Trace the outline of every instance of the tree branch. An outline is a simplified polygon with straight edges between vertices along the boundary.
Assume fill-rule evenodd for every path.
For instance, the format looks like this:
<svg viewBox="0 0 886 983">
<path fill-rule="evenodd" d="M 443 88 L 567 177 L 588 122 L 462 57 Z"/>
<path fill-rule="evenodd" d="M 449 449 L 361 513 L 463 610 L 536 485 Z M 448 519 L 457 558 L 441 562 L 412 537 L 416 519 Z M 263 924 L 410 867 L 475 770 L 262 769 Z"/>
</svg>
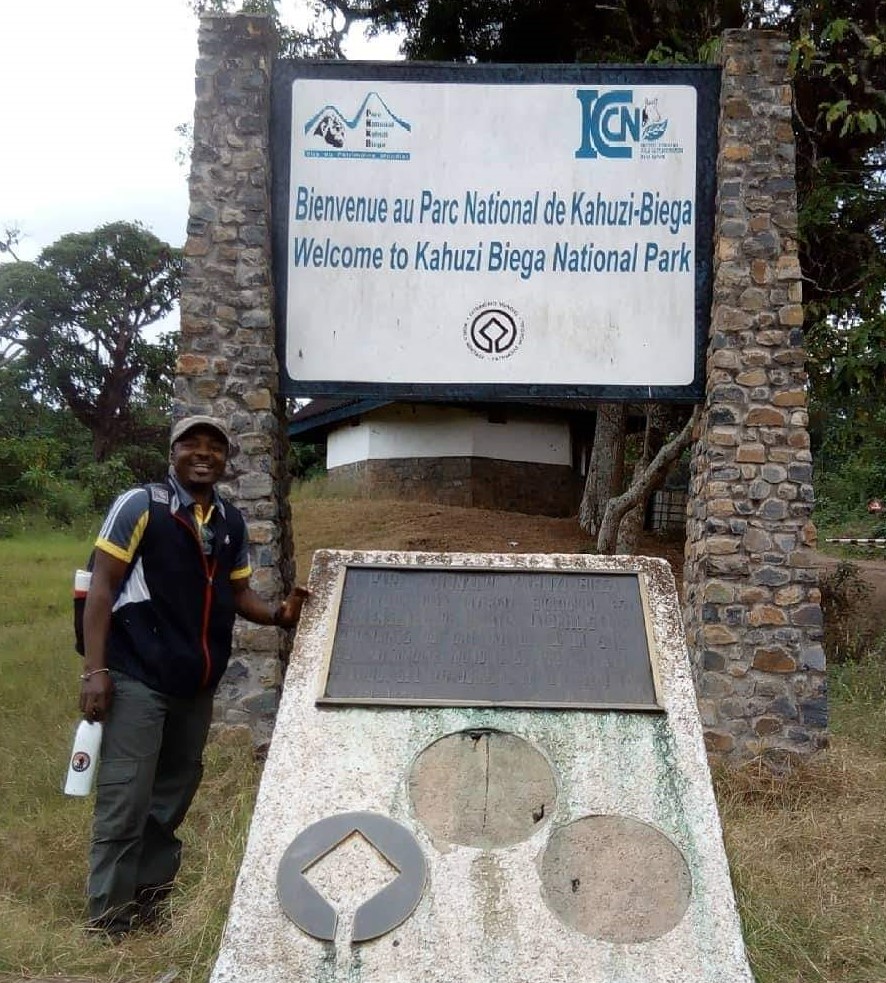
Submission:
<svg viewBox="0 0 886 983">
<path fill-rule="evenodd" d="M 673 439 L 662 447 L 644 471 L 624 493 L 609 500 L 605 507 L 597 540 L 597 553 L 608 554 L 614 550 L 619 526 L 624 516 L 644 498 L 662 472 L 668 468 L 691 442 L 694 428 L 701 414 L 701 405 L 697 405 L 682 431 Z"/>
</svg>

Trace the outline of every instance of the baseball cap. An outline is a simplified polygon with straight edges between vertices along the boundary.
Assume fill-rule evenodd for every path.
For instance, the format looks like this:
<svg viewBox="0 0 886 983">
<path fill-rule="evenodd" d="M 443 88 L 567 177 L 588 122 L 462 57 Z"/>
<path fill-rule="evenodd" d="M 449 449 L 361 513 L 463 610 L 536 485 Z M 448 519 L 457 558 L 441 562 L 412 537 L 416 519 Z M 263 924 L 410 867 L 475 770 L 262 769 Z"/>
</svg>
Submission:
<svg viewBox="0 0 886 983">
<path fill-rule="evenodd" d="M 189 431 L 197 427 L 205 427 L 215 430 L 224 440 L 226 444 L 230 445 L 230 437 L 225 424 L 220 420 L 207 415 L 192 415 L 184 418 L 173 424 L 170 436 L 170 447 L 183 437 Z"/>
</svg>

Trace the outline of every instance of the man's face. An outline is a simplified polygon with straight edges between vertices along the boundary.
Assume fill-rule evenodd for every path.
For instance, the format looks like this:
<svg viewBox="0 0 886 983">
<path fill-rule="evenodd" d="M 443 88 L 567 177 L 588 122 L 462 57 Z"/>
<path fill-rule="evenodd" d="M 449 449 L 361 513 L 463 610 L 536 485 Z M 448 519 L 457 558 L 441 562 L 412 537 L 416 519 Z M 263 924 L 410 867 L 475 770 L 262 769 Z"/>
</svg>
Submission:
<svg viewBox="0 0 886 983">
<path fill-rule="evenodd" d="M 193 492 L 212 487 L 220 480 L 224 473 L 227 459 L 228 448 L 226 443 L 218 432 L 208 427 L 196 426 L 185 433 L 172 447 L 171 460 L 175 475 L 185 489 Z"/>
</svg>

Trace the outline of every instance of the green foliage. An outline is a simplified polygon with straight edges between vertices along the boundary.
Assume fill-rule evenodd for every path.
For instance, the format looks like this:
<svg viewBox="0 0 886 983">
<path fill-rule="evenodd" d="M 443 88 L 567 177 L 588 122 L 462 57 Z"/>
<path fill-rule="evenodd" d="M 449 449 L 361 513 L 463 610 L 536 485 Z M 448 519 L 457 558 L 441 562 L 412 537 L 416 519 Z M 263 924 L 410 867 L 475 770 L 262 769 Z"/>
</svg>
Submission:
<svg viewBox="0 0 886 983">
<path fill-rule="evenodd" d="M 645 60 L 647 64 L 664 65 L 673 65 L 688 64 L 689 60 L 683 52 L 676 51 L 660 41 L 647 55 Z"/>
<path fill-rule="evenodd" d="M 169 468 L 168 439 L 169 428 L 168 422 L 164 420 L 155 439 L 143 445 L 128 445 L 121 447 L 117 455 L 123 462 L 136 483 L 140 484 L 164 480 Z"/>
<path fill-rule="evenodd" d="M 284 22 L 280 15 L 280 0 L 189 0 L 189 5 L 196 14 L 237 12 L 266 15 L 270 18 L 279 39 L 279 53 L 281 57 L 337 59 L 343 58 L 342 43 L 353 18 L 349 14 L 344 16 L 324 0 L 307 0 L 306 6 L 311 19 L 301 27 L 295 27 Z"/>
<path fill-rule="evenodd" d="M 93 459 L 101 461 L 124 443 L 141 441 L 146 416 L 169 411 L 176 345 L 168 334 L 153 344 L 144 337 L 145 329 L 171 312 L 180 291 L 181 254 L 137 224 L 120 222 L 102 226 L 91 232 L 66 235 L 42 252 L 34 263 L 13 262 L 0 265 L 0 326 L 13 348 L 0 372 L 13 368 L 16 378 L 3 381 L 3 389 L 16 386 L 24 401 L 39 402 L 44 409 L 64 409 L 91 433 Z"/>
<path fill-rule="evenodd" d="M 818 5 L 826 9 L 817 21 L 818 31 L 807 24 L 802 26 L 794 44 L 791 62 L 796 77 L 819 98 L 815 124 L 837 134 L 841 138 L 882 136 L 884 125 L 883 83 L 886 70 L 884 39 L 877 34 L 883 27 L 856 4 L 836 3 Z M 797 11 L 804 12 L 804 5 L 797 5 Z"/>
<path fill-rule="evenodd" d="M 816 521 L 821 525 L 838 525 L 852 518 L 858 519 L 866 516 L 866 502 L 886 495 L 886 407 L 872 397 L 868 402 L 852 403 L 848 411 L 829 412 L 828 403 L 813 402 L 812 410 L 813 432 L 817 439 L 816 506 Z M 872 527 L 867 535 L 881 535 L 882 531 Z"/>
<path fill-rule="evenodd" d="M 57 468 L 61 458 L 62 449 L 57 442 L 38 438 L 29 440 L 21 439 L 0 438 L 0 504 L 16 504 L 15 496 L 25 487 L 24 475 L 32 469 L 40 471 L 51 471 L 53 467 Z"/>
<path fill-rule="evenodd" d="M 405 34 L 403 50 L 410 59 L 467 62 L 643 62 L 651 51 L 655 61 L 677 62 L 696 58 L 700 47 L 725 28 L 740 26 L 744 15 L 739 0 L 701 0 L 689 5 L 666 0 L 635 0 L 631 3 L 590 4 L 577 0 L 386 0 L 323 0 L 322 7 L 333 13 L 337 24 L 366 21 L 374 31 L 400 30 Z"/>
<path fill-rule="evenodd" d="M 51 410 L 36 402 L 18 401 L 2 388 L 4 373 L 0 368 L 0 514 L 3 527 L 14 528 L 13 511 L 38 511 L 60 525 L 76 523 L 83 512 L 91 507 L 89 497 L 78 483 L 77 477 L 83 465 L 92 460 L 90 435 L 70 414 Z"/>
<path fill-rule="evenodd" d="M 886 468 L 883 451 L 886 434 L 886 317 L 882 308 L 886 285 L 886 186 L 882 179 L 886 133 L 886 32 L 875 5 L 862 5 L 845 0 L 822 0 L 816 3 L 780 4 L 774 23 L 793 39 L 792 60 L 795 88 L 800 256 L 804 279 L 812 448 L 817 465 L 817 522 L 831 524 L 862 515 L 865 501 L 886 491 Z"/>
<path fill-rule="evenodd" d="M 51 497 L 58 483 L 64 452 L 63 446 L 56 440 L 39 438 L 0 438 L 0 509 L 16 508 L 43 503 Z"/>
<path fill-rule="evenodd" d="M 101 462 L 92 463 L 83 469 L 80 476 L 81 481 L 89 497 L 91 508 L 99 512 L 105 511 L 118 495 L 130 487 L 139 483 L 135 475 L 122 455 L 114 455 Z"/>
<path fill-rule="evenodd" d="M 73 524 L 85 514 L 105 509 L 119 492 L 139 482 L 121 454 L 99 464 L 90 461 L 82 466 L 72 464 L 68 448 L 60 439 L 49 437 L 0 438 L 0 513 L 7 516 L 3 524 L 9 529 L 15 528 L 10 512 L 38 511 L 56 525 L 65 526 Z"/>
<path fill-rule="evenodd" d="M 310 444 L 290 443 L 289 447 L 288 462 L 289 472 L 292 477 L 299 481 L 309 480 L 321 476 L 325 473 L 325 446 L 320 444 Z"/>
</svg>

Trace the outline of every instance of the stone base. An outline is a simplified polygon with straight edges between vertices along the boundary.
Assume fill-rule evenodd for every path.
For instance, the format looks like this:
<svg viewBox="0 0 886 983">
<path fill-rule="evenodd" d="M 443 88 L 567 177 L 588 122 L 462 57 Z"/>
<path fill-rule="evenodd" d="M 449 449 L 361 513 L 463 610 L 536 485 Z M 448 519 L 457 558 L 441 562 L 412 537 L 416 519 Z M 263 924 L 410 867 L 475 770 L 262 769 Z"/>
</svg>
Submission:
<svg viewBox="0 0 886 983">
<path fill-rule="evenodd" d="M 577 555 L 484 555 L 318 551 L 308 585 L 312 593 L 300 624 L 245 854 L 212 983 L 575 983 L 751 983 L 704 749 L 674 579 L 665 560 Z M 318 706 L 339 616 L 341 586 L 348 565 L 454 567 L 537 574 L 536 592 L 562 572 L 613 572 L 643 579 L 658 712 L 466 706 Z M 408 626 L 392 590 L 378 600 L 379 626 L 368 632 L 412 631 L 408 645 L 421 652 L 426 622 L 447 623 L 433 613 Z M 616 617 L 611 600 L 600 592 L 590 603 L 562 615 L 563 636 L 597 629 Z M 496 671 L 518 674 L 512 646 L 500 646 Z M 468 672 L 482 664 L 479 651 L 455 649 Z M 389 855 L 372 845 L 373 829 L 392 833 Z M 468 606 L 481 618 L 488 595 L 479 593 Z M 430 613 L 440 598 L 432 591 L 421 602 Z M 444 589 L 461 590 L 457 575 Z M 551 644 L 568 645 L 551 631 Z M 439 665 L 426 651 L 424 664 Z"/>
<path fill-rule="evenodd" d="M 577 514 L 584 481 L 570 467 L 472 457 L 443 457 L 434 458 L 374 459 L 330 469 L 328 473 L 331 484 L 357 486 L 372 498 L 391 498 L 465 507 L 501 510 L 556 517 L 567 517 Z"/>
</svg>

